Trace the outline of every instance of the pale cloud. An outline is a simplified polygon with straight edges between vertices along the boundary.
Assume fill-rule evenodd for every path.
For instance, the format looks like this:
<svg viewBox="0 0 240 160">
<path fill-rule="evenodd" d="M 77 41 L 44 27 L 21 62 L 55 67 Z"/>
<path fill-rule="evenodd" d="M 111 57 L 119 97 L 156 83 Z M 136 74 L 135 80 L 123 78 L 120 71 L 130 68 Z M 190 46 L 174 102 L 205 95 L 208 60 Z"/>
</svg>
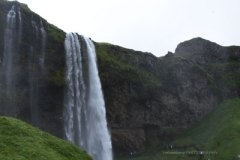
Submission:
<svg viewBox="0 0 240 160">
<path fill-rule="evenodd" d="M 45 0 L 38 1 L 34 0 L 19 0 L 20 2 L 28 4 L 31 9 L 49 21 L 67 32 L 74 31 L 89 37 L 96 41 L 112 43 L 133 49 L 151 52 L 158 56 L 166 54 L 168 50 L 174 51 L 177 44 L 182 41 L 199 36 L 219 43 L 222 45 L 240 45 L 240 24 L 239 20 L 240 11 L 238 8 L 240 5 L 240 0 L 67 0 L 69 1 Z"/>
</svg>

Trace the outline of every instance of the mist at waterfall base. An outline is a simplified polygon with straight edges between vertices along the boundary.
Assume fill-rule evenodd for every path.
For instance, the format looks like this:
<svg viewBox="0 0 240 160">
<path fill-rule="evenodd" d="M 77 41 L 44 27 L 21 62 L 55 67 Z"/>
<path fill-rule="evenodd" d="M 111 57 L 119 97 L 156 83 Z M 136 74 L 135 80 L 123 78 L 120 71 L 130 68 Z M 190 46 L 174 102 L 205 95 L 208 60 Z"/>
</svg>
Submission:
<svg viewBox="0 0 240 160">
<path fill-rule="evenodd" d="M 82 147 L 92 156 L 94 160 L 112 160 L 112 148 L 111 139 L 107 127 L 105 105 L 101 88 L 100 78 L 99 80 L 97 65 L 96 60 L 95 46 L 91 40 L 82 36 L 80 37 L 76 34 L 72 33 L 68 33 L 65 40 L 66 60 L 67 67 L 66 74 L 67 87 L 66 91 L 65 100 L 65 110 L 64 114 L 65 126 L 65 131 L 66 139 L 73 143 L 78 145 Z"/>
</svg>

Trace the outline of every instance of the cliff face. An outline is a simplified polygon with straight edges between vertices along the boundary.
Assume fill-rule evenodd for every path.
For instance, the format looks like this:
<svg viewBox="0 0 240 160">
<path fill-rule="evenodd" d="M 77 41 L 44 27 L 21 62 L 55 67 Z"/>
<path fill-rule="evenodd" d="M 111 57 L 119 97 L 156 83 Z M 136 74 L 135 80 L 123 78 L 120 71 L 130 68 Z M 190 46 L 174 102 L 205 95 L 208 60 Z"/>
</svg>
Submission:
<svg viewBox="0 0 240 160">
<path fill-rule="evenodd" d="M 240 67 L 239 63 L 240 53 L 240 47 L 223 47 L 209 41 L 200 38 L 196 38 L 179 44 L 175 54 L 169 52 L 166 56 L 158 58 L 151 54 L 132 50 L 109 44 L 99 43 L 95 43 L 97 52 L 99 71 L 106 104 L 108 122 L 110 130 L 112 134 L 113 146 L 116 151 L 126 151 L 126 152 L 143 149 L 146 143 L 161 143 L 172 138 L 177 133 L 178 129 L 186 128 L 198 121 L 213 110 L 218 103 L 225 99 L 239 96 L 240 78 Z M 64 43 L 65 33 L 61 30 L 48 23 L 38 15 L 30 11 L 27 6 L 16 2 L 9 2 L 0 0 L 0 85 L 0 111 L 1 115 L 8 115 L 22 119 L 35 125 L 53 134 L 63 138 L 63 107 L 65 82 L 64 78 L 65 72 L 65 58 Z M 15 39 L 13 44 L 17 45 L 15 53 L 11 75 L 7 74 L 4 64 L 4 56 L 6 56 L 6 39 L 7 15 L 14 4 L 18 18 L 21 14 L 21 20 L 16 20 L 16 30 L 18 34 L 21 29 L 21 35 L 17 34 L 19 41 Z M 12 80 L 13 89 L 9 89 L 6 80 L 7 75 Z M 45 41 L 43 34 L 43 28 L 47 35 Z M 46 45 L 44 48 L 44 40 Z"/>
<path fill-rule="evenodd" d="M 215 84 L 218 89 L 218 94 L 221 94 L 221 99 L 224 99 L 239 96 L 239 75 L 240 47 L 236 46 L 223 47 L 215 43 L 205 40 L 201 38 L 194 38 L 194 39 L 181 43 L 177 47 L 175 53 L 176 56 L 180 56 L 185 58 L 196 64 L 206 71 L 214 80 Z"/>
<path fill-rule="evenodd" d="M 239 96 L 239 80 L 240 75 L 239 71 L 240 67 L 239 63 L 240 47 L 235 46 L 227 47 L 223 47 L 212 42 L 200 38 L 196 38 L 179 44 L 176 50 L 175 54 L 169 52 L 165 57 L 158 58 L 148 53 L 143 53 L 107 44 L 98 44 L 97 48 L 99 55 L 99 65 L 107 107 L 109 122 L 112 130 L 113 141 L 117 149 L 124 149 L 129 152 L 130 151 L 142 148 L 146 143 L 157 143 L 167 141 L 177 134 L 178 129 L 187 128 L 203 118 L 209 113 L 222 101 L 231 98 Z M 114 60 L 118 62 L 118 65 L 113 65 Z M 114 74 L 108 74 L 108 73 L 117 72 Z M 106 62 L 108 56 L 109 63 Z"/>
<path fill-rule="evenodd" d="M 240 48 L 236 46 L 224 47 L 221 46 L 217 44 L 201 38 L 195 38 L 190 40 L 179 44 L 176 49 L 175 54 L 187 58 L 200 65 L 202 65 L 217 62 L 227 62 L 233 60 L 239 60 L 240 58 Z"/>
<path fill-rule="evenodd" d="M 1 61 L 0 66 L 0 92 L 1 115 L 8 115 L 20 118 L 60 137 L 63 137 L 62 120 L 63 97 L 65 81 L 64 80 L 64 74 L 65 58 L 63 42 L 65 37 L 65 33 L 47 22 L 38 15 L 29 10 L 26 5 L 16 2 L 10 2 L 1 0 L 0 3 L 0 57 Z M 12 16 L 11 23 L 8 20 L 8 16 Z M 12 61 L 9 67 L 6 63 Z M 46 36 L 45 38 L 43 34 L 43 28 Z M 11 51 L 12 57 L 8 56 Z M 10 13 L 11 9 L 13 13 Z"/>
<path fill-rule="evenodd" d="M 239 66 L 240 47 L 235 46 L 229 47 L 223 47 L 212 42 L 200 38 L 196 38 L 179 44 L 176 50 L 175 54 L 169 52 L 165 57 L 158 58 L 148 53 L 142 53 L 107 44 L 98 44 L 97 49 L 99 56 L 99 65 L 107 107 L 109 121 L 112 131 L 113 141 L 117 149 L 124 149 L 129 152 L 133 150 L 140 149 L 146 143 L 164 142 L 169 140 L 176 135 L 178 129 L 189 127 L 209 113 L 223 100 L 239 96 L 239 75 L 240 64 Z"/>
<path fill-rule="evenodd" d="M 142 148 L 146 142 L 149 143 L 162 142 L 170 139 L 178 129 L 189 127 L 197 121 L 201 119 L 213 109 L 219 101 L 217 90 L 213 77 L 201 67 L 189 60 L 170 53 L 164 57 L 159 58 L 155 57 L 149 53 L 143 53 L 107 44 L 97 44 L 97 50 L 99 57 L 99 66 L 107 108 L 108 118 L 111 128 L 114 146 L 119 150 L 123 149 L 128 152 Z"/>
</svg>

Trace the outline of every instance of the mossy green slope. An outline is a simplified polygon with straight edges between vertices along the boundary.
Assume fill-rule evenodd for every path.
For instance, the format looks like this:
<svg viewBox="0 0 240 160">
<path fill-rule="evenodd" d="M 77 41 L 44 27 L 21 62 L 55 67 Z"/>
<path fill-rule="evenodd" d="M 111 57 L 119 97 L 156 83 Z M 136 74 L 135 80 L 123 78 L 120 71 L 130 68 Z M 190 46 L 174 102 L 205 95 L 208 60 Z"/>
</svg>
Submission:
<svg viewBox="0 0 240 160">
<path fill-rule="evenodd" d="M 201 150 L 206 151 L 215 151 L 217 154 L 205 154 L 203 158 L 212 159 L 224 160 L 231 159 L 236 159 L 240 154 L 240 98 L 230 100 L 226 101 L 220 105 L 217 109 L 198 124 L 182 135 L 182 137 L 175 141 L 176 145 L 184 145 L 193 144 Z M 197 158 L 199 157 L 194 156 Z"/>
<path fill-rule="evenodd" d="M 27 123 L 21 121 L 13 118 L 4 117 L 0 117 L 0 159 L 5 160 L 88 160 L 92 159 L 84 152 L 77 147 L 63 140 L 61 140 L 27 124 Z"/>
<path fill-rule="evenodd" d="M 228 100 L 223 103 L 214 111 L 201 121 L 191 128 L 185 131 L 178 137 L 173 141 L 168 143 L 164 146 L 157 147 L 153 148 L 149 148 L 149 151 L 135 156 L 131 159 L 138 160 L 187 160 L 196 160 L 200 159 L 213 160 L 232 160 L 239 159 L 240 151 L 240 98 Z M 204 151 L 202 156 L 200 155 L 200 151 Z M 173 148 L 166 147 L 172 144 Z M 122 159 L 128 159 L 126 158 L 119 158 Z"/>
</svg>

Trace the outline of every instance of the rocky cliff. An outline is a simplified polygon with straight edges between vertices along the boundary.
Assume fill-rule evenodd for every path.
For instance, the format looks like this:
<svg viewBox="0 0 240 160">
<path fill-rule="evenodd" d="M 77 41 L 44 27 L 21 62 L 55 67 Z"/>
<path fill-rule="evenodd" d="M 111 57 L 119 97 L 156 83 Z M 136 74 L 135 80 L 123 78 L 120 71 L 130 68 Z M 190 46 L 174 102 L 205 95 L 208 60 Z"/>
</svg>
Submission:
<svg viewBox="0 0 240 160">
<path fill-rule="evenodd" d="M 197 38 L 181 43 L 177 47 L 175 53 L 169 53 L 163 57 L 156 57 L 150 53 L 145 53 L 124 48 L 110 44 L 104 43 L 95 43 L 97 53 L 99 70 L 106 104 L 108 123 L 112 136 L 113 146 L 116 152 L 129 152 L 143 149 L 145 144 L 161 143 L 170 139 L 178 133 L 177 131 L 188 127 L 201 119 L 213 110 L 222 100 L 233 97 L 239 96 L 240 78 L 240 64 L 239 66 L 240 47 L 223 47 L 212 42 L 200 38 Z M 53 134 L 63 138 L 63 104 L 65 83 L 64 79 L 65 67 L 65 59 L 64 44 L 65 33 L 28 9 L 26 5 L 15 2 L 11 2 L 0 0 L 0 57 L 1 61 L 0 68 L 0 97 L 1 115 L 8 115 L 22 119 L 35 125 Z M 13 5 L 16 9 L 16 15 L 21 16 L 21 27 L 19 18 L 16 29 L 21 32 L 21 39 L 13 43 L 18 45 L 15 51 L 16 55 L 13 64 L 15 64 L 12 74 L 14 78 L 14 92 L 8 93 L 6 85 L 6 71 L 3 64 L 6 47 L 6 38 L 7 16 Z M 44 68 L 41 67 L 43 45 L 41 27 L 46 31 L 46 46 L 44 50 Z M 15 111 L 11 112 L 14 105 Z"/>
<path fill-rule="evenodd" d="M 189 127 L 201 119 L 213 110 L 221 101 L 231 98 L 239 96 L 240 64 L 239 66 L 240 47 L 235 46 L 225 47 L 201 38 L 196 38 L 180 43 L 177 47 L 175 53 L 168 53 L 166 56 L 157 58 L 149 53 L 143 53 L 108 44 L 98 44 L 97 47 L 99 55 L 99 63 L 105 96 L 107 103 L 107 108 L 110 125 L 112 128 L 113 141 L 116 147 L 125 149 L 129 151 L 141 148 L 147 143 L 164 142 L 169 140 L 177 134 L 179 130 Z M 109 58 L 109 64 L 101 63 L 101 59 L 105 59 Z M 105 77 L 105 74 L 116 72 L 116 74 L 111 74 Z M 118 62 L 113 66 L 114 59 Z"/>
<path fill-rule="evenodd" d="M 65 37 L 65 33 L 49 23 L 38 15 L 31 11 L 29 9 L 25 4 L 21 4 L 15 1 L 11 2 L 0 0 L 0 61 L 1 59 L 0 68 L 0 109 L 1 115 L 8 115 L 20 118 L 62 138 L 63 136 L 62 118 L 63 98 L 65 81 L 64 80 L 65 55 L 63 42 Z M 10 59 L 6 54 L 11 48 L 11 47 L 15 49 L 11 51 L 13 55 L 11 59 L 12 63 L 10 67 L 6 66 L 5 62 Z M 12 16 L 12 24 L 9 28 L 8 16 Z M 46 39 L 44 40 L 41 31 L 43 27 L 46 34 Z M 10 75 L 6 72 L 10 69 Z M 12 84 L 8 84 L 10 78 Z M 44 48 L 43 44 L 43 40 L 46 45 Z M 43 57 L 43 51 L 46 56 Z M 9 85 L 13 86 L 10 88 L 7 86 Z M 13 9 L 12 14 L 10 11 Z M 5 34 L 11 34 L 9 36 Z"/>
<path fill-rule="evenodd" d="M 158 58 L 148 53 L 143 53 L 108 44 L 97 44 L 97 49 L 99 56 L 99 61 L 100 75 L 102 80 L 104 93 L 107 106 L 108 118 L 112 130 L 113 142 L 118 150 L 132 151 L 143 148 L 146 142 L 150 143 L 161 142 L 171 139 L 177 129 L 185 128 L 190 126 L 210 112 L 219 101 L 219 98 L 217 94 L 218 90 L 212 76 L 198 65 L 188 59 L 170 53 L 164 57 Z"/>
</svg>

